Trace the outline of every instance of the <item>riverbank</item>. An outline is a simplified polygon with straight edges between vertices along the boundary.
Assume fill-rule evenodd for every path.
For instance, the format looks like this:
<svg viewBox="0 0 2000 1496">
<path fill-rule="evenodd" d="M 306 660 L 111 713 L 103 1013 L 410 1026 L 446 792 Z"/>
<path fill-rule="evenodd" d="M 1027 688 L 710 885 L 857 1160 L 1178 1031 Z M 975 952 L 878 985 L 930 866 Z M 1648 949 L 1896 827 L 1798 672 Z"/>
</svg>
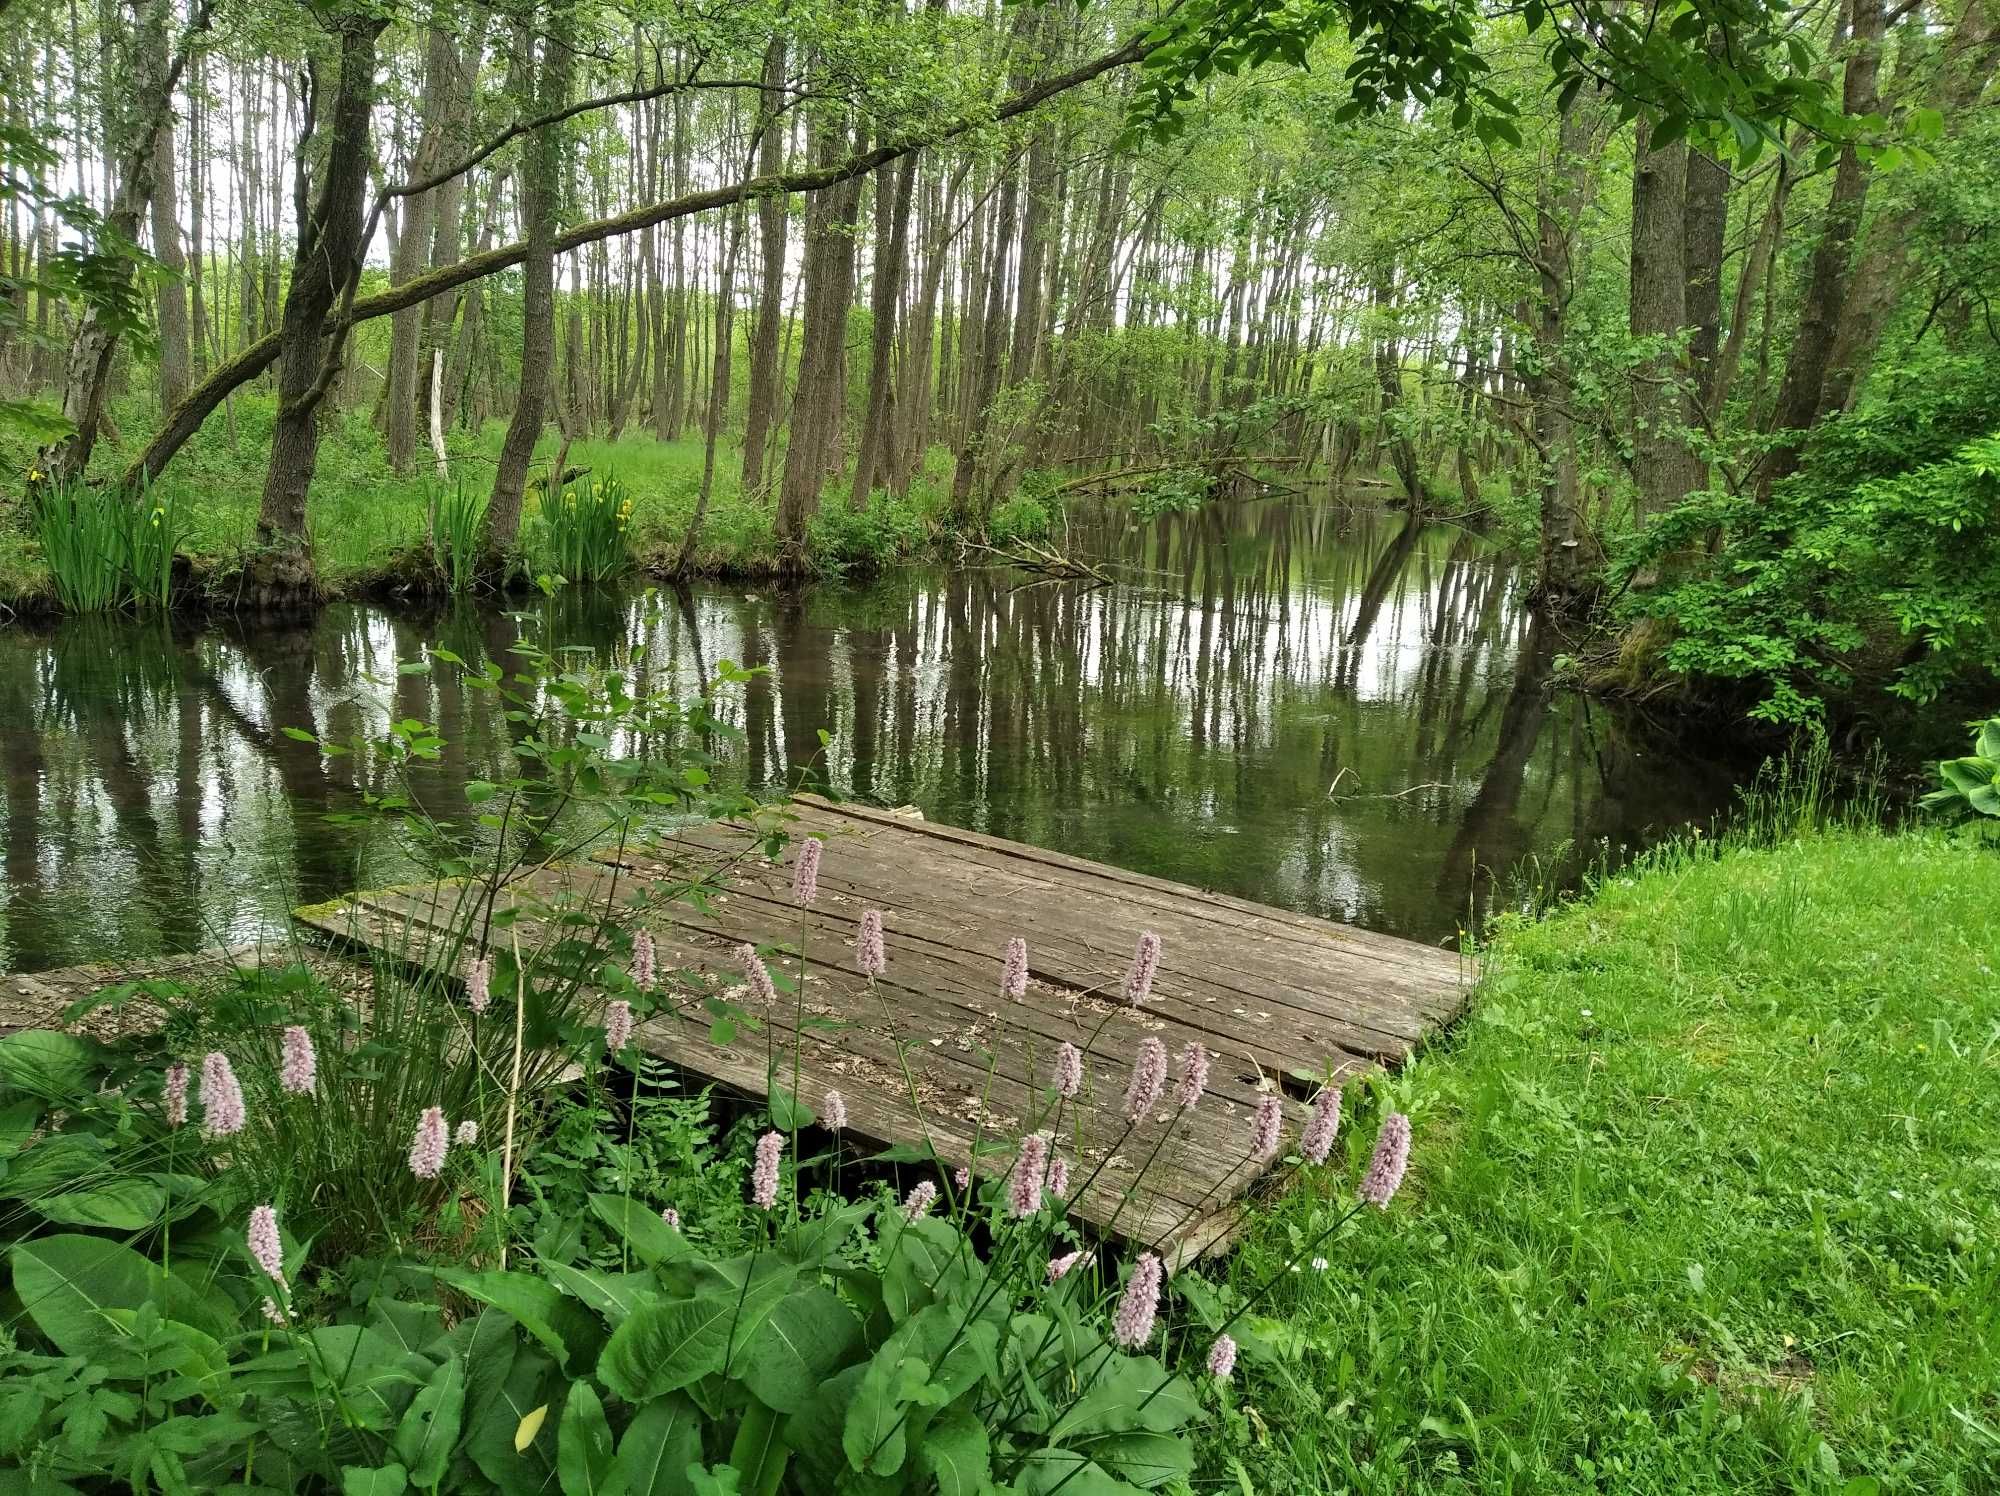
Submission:
<svg viewBox="0 0 2000 1496">
<path fill-rule="evenodd" d="M 1416 1164 L 1392 1229 L 1359 1230 L 1271 1305 L 1275 1362 L 1253 1370 L 1208 1450 L 1218 1476 L 1240 1461 L 1246 1489 L 1301 1491 L 1976 1491 L 2000 1476 L 2000 1216 L 1993 1173 L 1999 1152 L 2000 858 L 1927 834 L 1833 832 L 1720 852 L 1690 842 L 1545 920 L 1505 928 L 1467 1022 L 1382 1088 L 1416 1119 Z M 1301 1240 L 1325 1206 L 1299 1195 L 1278 1203 L 1230 1265 L 1233 1281 L 1252 1282 Z"/>
<path fill-rule="evenodd" d="M 448 590 L 445 561 L 432 550 L 432 506 L 461 490 L 483 501 L 504 434 L 502 422 L 450 435 L 448 479 L 436 479 L 427 452 L 415 474 L 397 477 L 365 412 L 344 412 L 324 435 L 307 517 L 316 575 L 324 601 L 433 595 Z M 183 564 L 176 585 L 178 608 L 226 607 L 251 550 L 273 415 L 268 397 L 242 399 L 236 433 L 205 430 L 155 488 L 151 497 L 170 514 Z M 904 561 L 940 557 L 956 550 L 959 538 L 949 518 L 950 453 L 939 447 L 928 454 L 904 495 L 877 493 L 865 511 L 852 510 L 845 488 L 832 484 L 808 534 L 807 566 L 818 575 L 863 574 Z M 577 440 L 569 447 L 565 469 L 618 480 L 634 501 L 625 537 L 629 574 L 658 578 L 674 571 L 697 505 L 704 462 L 704 445 L 697 436 L 662 443 L 649 433 L 628 433 L 615 440 Z M 687 574 L 720 579 L 765 580 L 778 574 L 775 501 L 766 489 L 744 490 L 740 445 L 719 442 L 711 495 Z M 0 502 L 0 609 L 21 617 L 51 617 L 60 611 L 52 579 L 14 494 Z M 988 527 L 993 543 L 1045 537 L 1051 523 L 1045 506 L 1019 497 L 995 509 Z M 92 473 L 107 478 L 121 470 L 128 454 L 120 444 L 105 442 Z M 27 472 L 32 453 L 0 448 L 0 472 Z M 563 445 L 553 432 L 536 447 L 536 459 L 545 471 Z M 526 502 L 530 530 L 539 498 L 533 491 Z"/>
</svg>

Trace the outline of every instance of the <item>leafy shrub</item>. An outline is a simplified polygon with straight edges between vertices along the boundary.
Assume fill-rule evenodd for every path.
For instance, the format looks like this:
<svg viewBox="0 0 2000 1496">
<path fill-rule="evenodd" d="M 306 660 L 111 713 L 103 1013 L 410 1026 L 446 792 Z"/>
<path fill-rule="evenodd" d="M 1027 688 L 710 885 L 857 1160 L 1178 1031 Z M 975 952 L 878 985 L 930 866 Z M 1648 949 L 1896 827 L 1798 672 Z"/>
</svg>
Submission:
<svg viewBox="0 0 2000 1496">
<path fill-rule="evenodd" d="M 1970 755 L 1939 762 L 1936 767 L 1942 786 L 1923 797 L 1924 806 L 1966 817 L 1980 818 L 1973 822 L 1982 838 L 2000 839 L 2000 716 L 1995 716 L 1978 725 L 1973 751 Z"/>
<path fill-rule="evenodd" d="M 1659 568 L 1665 581 L 1632 597 L 1629 614 L 1669 621 L 1675 633 L 1663 659 L 1679 674 L 1747 682 L 1761 695 L 1750 714 L 1774 722 L 1797 722 L 1822 710 L 1825 698 L 1877 687 L 1908 702 L 1928 703 L 1950 688 L 1992 679 L 2000 663 L 2000 420 L 2000 370 L 1972 362 L 1879 373 L 1865 410 L 1826 422 L 1813 437 L 1802 471 L 1776 485 L 1767 504 L 1749 494 L 1699 493 L 1650 525 L 1630 547 L 1619 569 L 1625 581 Z"/>
<path fill-rule="evenodd" d="M 174 561 L 180 534 L 178 508 L 171 491 L 142 487 L 136 497 L 114 487 L 77 482 L 42 484 L 34 490 L 33 527 L 60 603 L 67 613 L 107 611 L 133 605 L 164 608 L 170 604 Z"/>
<path fill-rule="evenodd" d="M 1003 547 L 1018 541 L 1047 541 L 1053 528 L 1050 503 L 1023 493 L 995 507 L 989 521 L 989 536 L 994 545 Z"/>
<path fill-rule="evenodd" d="M 630 564 L 627 532 L 635 504 L 624 485 L 615 477 L 598 478 L 585 472 L 560 485 L 558 493 L 543 491 L 537 514 L 524 529 L 522 549 L 531 571 L 572 581 L 602 582 L 622 574 Z"/>
</svg>

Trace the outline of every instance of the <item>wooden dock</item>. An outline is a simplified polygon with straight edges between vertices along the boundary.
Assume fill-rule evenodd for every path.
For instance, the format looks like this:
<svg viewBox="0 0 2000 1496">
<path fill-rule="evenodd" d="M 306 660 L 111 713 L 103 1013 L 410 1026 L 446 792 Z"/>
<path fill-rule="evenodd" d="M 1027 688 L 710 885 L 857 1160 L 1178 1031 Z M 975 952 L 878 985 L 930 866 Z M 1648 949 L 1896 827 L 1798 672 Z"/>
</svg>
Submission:
<svg viewBox="0 0 2000 1496">
<path fill-rule="evenodd" d="M 702 907 L 664 898 L 644 906 L 663 972 L 687 996 L 724 995 L 770 1028 L 716 1047 L 705 1015 L 658 1017 L 640 1026 L 640 1044 L 691 1074 L 761 1098 L 775 1048 L 781 1084 L 790 1085 L 796 996 L 760 1012 L 733 952 L 744 941 L 766 949 L 770 967 L 797 979 L 801 937 L 807 957 L 798 1094 L 812 1106 L 829 1087 L 844 1093 L 851 1134 L 877 1143 L 929 1145 L 947 1163 L 1001 1172 L 1024 1122 L 1045 1112 L 1051 1059 L 1065 1039 L 1087 1048 L 1085 1092 L 1063 1121 L 1061 1147 L 1080 1177 L 1100 1173 L 1073 1213 L 1096 1228 L 1162 1248 L 1178 1263 L 1228 1241 L 1261 1170 L 1248 1162 L 1250 1113 L 1262 1091 L 1282 1094 L 1294 1130 L 1319 1083 L 1399 1058 L 1462 1008 L 1469 974 L 1455 954 L 900 814 L 802 798 L 791 833 L 825 841 L 817 901 L 803 913 L 791 900 L 791 851 L 776 865 L 759 855 L 751 828 L 727 823 L 687 828 L 617 862 L 550 869 L 533 880 L 536 898 L 599 894 L 614 877 L 640 894 L 721 869 L 725 891 Z M 1181 1115 L 1167 1102 L 1131 1131 L 1120 1110 L 1134 1053 L 1149 1033 L 1175 1057 L 1193 1039 L 1216 1056 L 1202 1103 Z M 379 891 L 300 914 L 307 924 L 330 935 L 405 950 L 409 932 L 439 923 L 426 893 Z M 1152 1001 L 1137 1011 L 1117 1002 L 1138 936 L 1150 929 L 1164 945 Z M 864 909 L 883 913 L 888 974 L 872 983 L 855 969 L 853 937 Z M 1002 1000 L 999 982 L 1004 945 L 1017 934 L 1029 943 L 1031 983 L 1023 1001 Z"/>
</svg>

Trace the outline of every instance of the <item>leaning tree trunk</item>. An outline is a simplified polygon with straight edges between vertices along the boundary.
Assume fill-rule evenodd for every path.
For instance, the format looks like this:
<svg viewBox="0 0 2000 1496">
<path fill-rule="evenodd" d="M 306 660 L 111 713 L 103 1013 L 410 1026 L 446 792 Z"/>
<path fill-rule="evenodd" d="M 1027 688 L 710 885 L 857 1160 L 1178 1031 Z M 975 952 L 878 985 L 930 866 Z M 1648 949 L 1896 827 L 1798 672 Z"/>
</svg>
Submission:
<svg viewBox="0 0 2000 1496">
<path fill-rule="evenodd" d="M 374 16 L 348 15 L 336 24 L 340 38 L 340 73 L 327 133 L 323 175 L 315 201 L 307 183 L 306 145 L 302 142 L 294 180 L 299 235 L 289 289 L 282 306 L 278 361 L 278 408 L 256 532 L 263 553 L 252 568 L 253 599 L 263 606 L 287 606 L 312 593 L 314 581 L 306 527 L 307 498 L 316 465 L 319 408 L 340 366 L 340 339 L 327 349 L 324 327 L 340 293 L 359 272 L 364 245 L 364 200 L 370 158 L 370 117 L 375 98 L 376 43 L 387 21 Z M 314 63 L 314 96 L 320 92 Z"/>
<path fill-rule="evenodd" d="M 559 127 L 547 127 L 537 132 L 528 148 L 523 180 L 523 207 L 529 244 L 524 266 L 522 365 L 520 387 L 498 461 L 486 519 L 486 545 L 491 559 L 498 563 L 517 543 L 529 463 L 545 418 L 555 351 L 555 293 L 554 244 L 563 165 Z M 573 56 L 567 38 L 570 10 L 565 6 L 556 12 L 540 68 L 533 109 L 537 115 L 552 113 L 566 104 Z M 519 41 L 524 54 L 533 46 L 525 32 Z"/>
</svg>

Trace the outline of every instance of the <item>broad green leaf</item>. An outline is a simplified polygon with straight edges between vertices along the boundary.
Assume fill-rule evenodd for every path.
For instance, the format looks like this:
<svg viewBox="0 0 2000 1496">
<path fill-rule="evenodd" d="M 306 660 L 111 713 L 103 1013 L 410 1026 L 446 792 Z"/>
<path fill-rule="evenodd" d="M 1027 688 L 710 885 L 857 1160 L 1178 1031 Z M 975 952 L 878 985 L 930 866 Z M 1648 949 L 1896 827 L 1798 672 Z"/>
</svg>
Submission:
<svg viewBox="0 0 2000 1496">
<path fill-rule="evenodd" d="M 45 1109 L 41 1102 L 33 1099 L 16 1102 L 0 1108 L 0 1160 L 12 1158 L 35 1132 L 41 1122 Z"/>
<path fill-rule="evenodd" d="M 1101 1467 L 1074 1451 L 1042 1448 L 1025 1457 L 1014 1483 L 1023 1496 L 1051 1496 L 1059 1490 L 1063 1496 L 1131 1496 L 1140 1489 L 1111 1475 Z"/>
<path fill-rule="evenodd" d="M 742 1496 L 774 1496 L 789 1463 L 790 1451 L 781 1437 L 777 1412 L 754 1398 L 744 1413 L 731 1449 L 729 1464 L 739 1473 Z"/>
<path fill-rule="evenodd" d="M 917 1468 L 935 1482 L 938 1496 L 981 1496 L 991 1485 L 991 1465 L 987 1429 L 971 1408 L 960 1406 L 927 1427 L 917 1452 Z"/>
<path fill-rule="evenodd" d="M 342 1496 L 402 1496 L 409 1484 L 408 1473 L 401 1464 L 392 1464 L 377 1468 L 346 1467 L 341 1470 Z"/>
<path fill-rule="evenodd" d="M 693 1255 L 693 1248 L 682 1232 L 666 1224 L 659 1214 L 644 1204 L 629 1197 L 598 1193 L 589 1196 L 588 1202 L 592 1210 L 635 1256 L 647 1263 L 659 1265 L 681 1261 Z"/>
<path fill-rule="evenodd" d="M 732 1290 L 710 1290 L 688 1300 L 643 1304 L 613 1334 L 599 1361 L 598 1374 L 610 1391 L 634 1404 L 689 1385 L 723 1369 L 726 1360 L 739 1365 L 742 1347 L 787 1288 L 790 1279 L 758 1281 L 742 1294 Z M 730 1356 L 732 1342 L 738 1351 Z"/>
<path fill-rule="evenodd" d="M 557 1288 L 597 1312 L 615 1329 L 642 1303 L 658 1300 L 659 1294 L 650 1272 L 613 1273 L 572 1267 L 558 1263 L 543 1262 L 542 1270 Z"/>
<path fill-rule="evenodd" d="M 687 1468 L 701 1459 L 700 1415 L 686 1396 L 676 1393 L 653 1399 L 642 1406 L 620 1439 L 614 1468 L 627 1496 L 691 1496 L 693 1489 Z"/>
<path fill-rule="evenodd" d="M 1190 1474 L 1193 1467 L 1192 1450 L 1186 1440 L 1175 1435 L 1133 1430 L 1077 1439 L 1074 1449 L 1116 1477 L 1142 1489 L 1153 1489 Z"/>
<path fill-rule="evenodd" d="M 615 1496 L 624 1489 L 614 1470 L 613 1437 L 600 1399 L 589 1381 L 576 1381 L 569 1389 L 559 1429 L 557 1468 L 563 1496 Z"/>
<path fill-rule="evenodd" d="M 434 1486 L 442 1479 L 461 1432 L 465 1390 L 463 1370 L 455 1355 L 440 1364 L 425 1387 L 419 1392 L 397 1428 L 394 1440 L 395 1452 L 408 1468 L 410 1480 L 421 1489 Z"/>
<path fill-rule="evenodd" d="M 760 1400 L 780 1412 L 795 1413 L 802 1409 L 825 1377 L 852 1359 L 861 1346 L 862 1327 L 858 1318 L 831 1289 L 814 1284 L 792 1294 L 779 1303 L 746 1343 L 742 1369 L 743 1381 Z"/>
<path fill-rule="evenodd" d="M 220 1319 L 197 1291 L 129 1247 L 104 1238 L 66 1234 L 39 1238 L 15 1245 L 9 1253 L 15 1292 L 36 1328 L 66 1355 L 89 1355 L 120 1331 L 107 1317 L 107 1310 L 132 1310 L 156 1302 L 167 1316 L 224 1335 L 233 1327 Z"/>
<path fill-rule="evenodd" d="M 456 1289 L 507 1314 L 554 1355 L 559 1365 L 570 1371 L 572 1356 L 582 1359 L 589 1347 L 592 1327 L 580 1322 L 590 1319 L 551 1283 L 521 1272 L 495 1271 L 476 1273 L 441 1268 L 436 1276 Z"/>
<path fill-rule="evenodd" d="M 125 1232 L 143 1231 L 158 1222 L 166 1206 L 166 1192 L 158 1184 L 129 1176 L 112 1178 L 95 1187 L 42 1196 L 31 1203 L 42 1216 L 59 1224 Z"/>
<path fill-rule="evenodd" d="M 811 1107 L 799 1099 L 786 1087 L 773 1084 L 769 1090 L 768 1105 L 773 1127 L 780 1131 L 789 1133 L 811 1127 L 817 1115 Z"/>
<path fill-rule="evenodd" d="M 508 1496 L 544 1496 L 556 1488 L 553 1440 L 541 1426 L 547 1415 L 548 1390 L 553 1364 L 550 1358 L 530 1345 L 520 1345 L 507 1376 L 485 1400 L 467 1403 L 471 1427 L 464 1448 L 482 1474 Z M 468 1368 L 468 1380 L 478 1374 L 476 1363 Z M 518 1441 L 525 1428 L 528 1438 Z"/>
<path fill-rule="evenodd" d="M 102 1046 L 94 1041 L 58 1031 L 28 1029 L 0 1039 L 0 1090 L 17 1090 L 52 1101 L 66 1101 L 86 1090 L 88 1081 L 102 1054 Z"/>
</svg>

